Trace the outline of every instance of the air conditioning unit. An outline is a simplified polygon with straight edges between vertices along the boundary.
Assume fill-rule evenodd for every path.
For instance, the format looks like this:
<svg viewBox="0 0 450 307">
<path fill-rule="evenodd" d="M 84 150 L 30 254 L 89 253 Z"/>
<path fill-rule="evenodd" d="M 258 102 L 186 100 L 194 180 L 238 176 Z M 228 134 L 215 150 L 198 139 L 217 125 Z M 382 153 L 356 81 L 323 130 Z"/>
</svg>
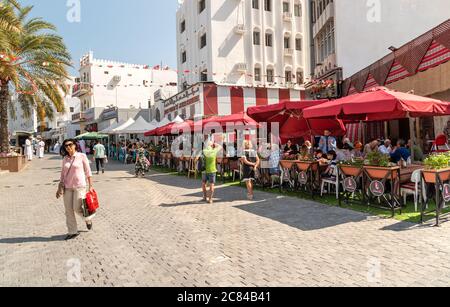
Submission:
<svg viewBox="0 0 450 307">
<path fill-rule="evenodd" d="M 247 70 L 247 64 L 245 63 L 240 63 L 236 64 L 236 70 L 239 72 L 246 72 Z"/>
<path fill-rule="evenodd" d="M 117 76 L 117 75 L 113 77 L 114 82 L 120 82 L 121 80 L 121 76 Z"/>
<path fill-rule="evenodd" d="M 236 34 L 245 34 L 246 30 L 245 29 L 245 25 L 243 24 L 239 24 L 235 26 L 235 30 L 234 28 Z"/>
</svg>

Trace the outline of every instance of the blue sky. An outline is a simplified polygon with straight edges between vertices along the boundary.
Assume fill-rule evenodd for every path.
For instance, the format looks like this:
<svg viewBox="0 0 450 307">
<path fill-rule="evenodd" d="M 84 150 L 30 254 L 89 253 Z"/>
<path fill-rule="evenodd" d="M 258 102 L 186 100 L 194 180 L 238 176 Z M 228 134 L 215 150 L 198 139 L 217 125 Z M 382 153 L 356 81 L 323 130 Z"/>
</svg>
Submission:
<svg viewBox="0 0 450 307">
<path fill-rule="evenodd" d="M 163 61 L 164 64 L 176 68 L 176 10 L 178 5 L 176 0 L 80 0 L 81 8 L 81 22 L 70 23 L 67 18 L 67 14 L 70 9 L 67 5 L 67 0 L 19 0 L 24 5 L 31 5 L 35 7 L 32 13 L 32 17 L 42 17 L 56 25 L 59 33 L 64 39 L 72 55 L 75 69 L 71 70 L 71 74 L 77 74 L 79 58 L 90 50 L 94 51 L 94 57 L 102 59 L 108 59 L 138 64 L 156 65 Z"/>
</svg>

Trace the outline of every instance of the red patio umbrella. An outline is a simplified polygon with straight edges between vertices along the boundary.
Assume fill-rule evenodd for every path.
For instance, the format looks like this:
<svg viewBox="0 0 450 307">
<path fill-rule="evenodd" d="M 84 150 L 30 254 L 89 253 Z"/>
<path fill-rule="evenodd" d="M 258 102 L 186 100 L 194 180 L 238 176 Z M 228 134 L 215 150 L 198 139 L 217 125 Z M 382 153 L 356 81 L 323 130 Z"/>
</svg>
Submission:
<svg viewBox="0 0 450 307">
<path fill-rule="evenodd" d="M 221 116 L 214 116 L 207 119 L 203 120 L 203 128 L 207 125 L 211 125 L 211 123 L 215 123 L 219 124 L 222 128 L 226 128 L 227 124 L 232 124 L 248 126 L 250 128 L 256 128 L 259 126 L 257 121 L 250 117 L 244 112 L 240 112 L 242 113 L 231 114 L 233 115 Z"/>
<path fill-rule="evenodd" d="M 378 87 L 367 91 L 349 96 L 333 101 L 314 106 L 304 110 L 304 115 L 306 119 L 329 118 L 337 118 L 350 121 L 385 121 L 405 118 L 410 117 L 418 117 L 450 115 L 450 107 L 449 103 L 425 97 L 399 92 L 393 91 L 383 87 Z"/>
<path fill-rule="evenodd" d="M 247 112 L 249 116 L 260 122 L 264 122 L 271 123 L 276 122 L 280 123 L 280 135 L 283 140 L 292 139 L 297 139 L 308 136 L 322 135 L 325 130 L 331 130 L 335 136 L 344 136 L 346 132 L 345 124 L 340 120 L 334 119 L 318 119 L 306 120 L 303 115 L 303 111 L 308 108 L 328 102 L 328 100 L 319 100 L 317 101 L 301 101 L 297 102 L 291 101 L 284 101 L 279 104 L 259 107 L 254 107 L 248 108 Z"/>
</svg>

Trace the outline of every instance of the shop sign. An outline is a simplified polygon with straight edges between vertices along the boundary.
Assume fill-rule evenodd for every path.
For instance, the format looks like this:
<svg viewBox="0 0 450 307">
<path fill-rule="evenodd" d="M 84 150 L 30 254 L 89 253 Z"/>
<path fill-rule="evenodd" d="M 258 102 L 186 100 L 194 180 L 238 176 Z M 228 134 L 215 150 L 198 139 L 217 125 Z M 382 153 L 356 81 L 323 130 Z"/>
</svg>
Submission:
<svg viewBox="0 0 450 307">
<path fill-rule="evenodd" d="M 446 203 L 450 202 L 450 184 L 445 184 L 443 187 L 443 198 Z"/>
<path fill-rule="evenodd" d="M 102 119 L 105 120 L 114 119 L 118 117 L 118 110 L 115 108 L 111 108 L 113 109 L 108 109 L 104 111 L 103 111 L 102 115 Z"/>
<path fill-rule="evenodd" d="M 344 187 L 345 191 L 352 193 L 354 193 L 357 189 L 357 184 L 356 180 L 352 177 L 347 177 L 344 181 Z"/>
<path fill-rule="evenodd" d="M 385 193 L 385 187 L 383 183 L 379 181 L 372 181 L 369 188 L 371 193 L 376 197 L 380 197 L 384 195 Z"/>
<path fill-rule="evenodd" d="M 304 185 L 307 184 L 308 180 L 308 176 L 307 176 L 306 172 L 301 172 L 299 175 L 299 180 L 300 184 Z"/>
</svg>

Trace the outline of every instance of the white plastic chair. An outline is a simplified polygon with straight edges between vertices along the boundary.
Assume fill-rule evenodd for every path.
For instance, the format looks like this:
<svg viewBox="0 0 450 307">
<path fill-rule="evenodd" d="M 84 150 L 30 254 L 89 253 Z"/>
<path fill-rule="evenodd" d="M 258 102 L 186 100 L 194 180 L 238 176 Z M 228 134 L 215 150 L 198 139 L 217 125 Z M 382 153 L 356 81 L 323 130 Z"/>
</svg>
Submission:
<svg viewBox="0 0 450 307">
<path fill-rule="evenodd" d="M 414 185 L 406 185 L 402 186 L 401 191 L 401 193 L 404 198 L 404 202 L 405 204 L 407 200 L 407 196 L 412 195 L 414 196 L 415 211 L 418 212 L 419 194 L 422 194 L 422 196 L 425 202 L 427 201 L 427 198 L 424 192 L 425 190 L 425 186 L 420 187 L 422 170 L 417 170 L 415 171 L 414 171 L 411 177 L 411 181 Z"/>
<path fill-rule="evenodd" d="M 338 169 L 336 166 L 333 171 L 333 177 L 329 178 L 322 178 L 321 185 L 321 195 L 322 197 L 325 189 L 325 185 L 327 185 L 327 191 L 330 191 L 330 186 L 335 186 L 336 192 L 336 199 L 339 199 L 339 190 L 340 182 L 338 174 Z"/>
</svg>

